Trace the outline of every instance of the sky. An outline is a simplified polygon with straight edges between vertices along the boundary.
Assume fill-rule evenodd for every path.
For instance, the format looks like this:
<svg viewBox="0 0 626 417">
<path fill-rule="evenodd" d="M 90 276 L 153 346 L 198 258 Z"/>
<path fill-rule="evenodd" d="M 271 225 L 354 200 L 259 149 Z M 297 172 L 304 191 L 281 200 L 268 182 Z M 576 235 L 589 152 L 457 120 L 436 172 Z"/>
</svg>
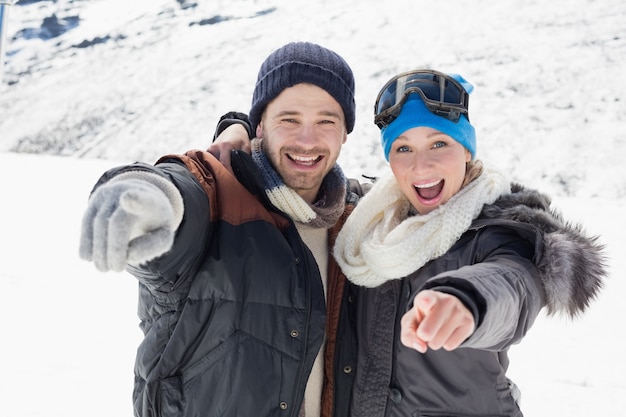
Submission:
<svg viewBox="0 0 626 417">
<path fill-rule="evenodd" d="M 522 389 L 522 409 L 526 416 L 622 416 L 626 391 L 622 297 L 626 290 L 623 235 L 626 200 L 626 108 L 624 104 L 626 55 L 626 3 L 620 0 L 557 0 L 550 2 L 511 0 L 390 1 L 383 6 L 377 1 L 214 0 L 209 2 L 149 0 L 24 1 L 10 7 L 5 48 L 3 83 L 0 87 L 0 189 L 3 193 L 0 283 L 6 297 L 0 308 L 5 328 L 0 359 L 2 415 L 25 417 L 130 416 L 134 355 L 141 338 L 136 311 L 137 282 L 127 273 L 101 273 L 78 257 L 79 225 L 91 187 L 106 168 L 138 160 L 154 162 L 161 154 L 208 146 L 219 116 L 229 110 L 248 111 L 257 69 L 268 54 L 288 41 L 311 40 L 337 51 L 352 65 L 356 80 L 357 123 L 339 159 L 347 176 L 377 175 L 387 170 L 371 115 L 377 90 L 395 73 L 422 66 L 461 74 L 476 86 L 470 100 L 470 117 L 478 136 L 478 158 L 508 172 L 513 179 L 552 195 L 554 206 L 605 244 L 610 276 L 603 291 L 585 315 L 574 320 L 541 315 L 522 343 L 512 348 L 509 375 Z"/>
</svg>

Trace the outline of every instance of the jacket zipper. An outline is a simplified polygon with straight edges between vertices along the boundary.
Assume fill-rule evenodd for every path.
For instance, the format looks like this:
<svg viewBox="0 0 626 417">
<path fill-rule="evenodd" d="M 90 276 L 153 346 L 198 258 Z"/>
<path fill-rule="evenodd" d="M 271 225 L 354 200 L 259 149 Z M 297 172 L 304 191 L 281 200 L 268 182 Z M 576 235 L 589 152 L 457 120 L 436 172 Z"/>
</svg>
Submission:
<svg viewBox="0 0 626 417">
<path fill-rule="evenodd" d="M 298 233 L 298 240 L 300 244 L 300 259 L 306 264 L 302 266 L 307 273 L 305 277 L 306 278 L 307 300 L 307 320 L 306 320 L 303 338 L 304 349 L 301 363 L 299 368 L 297 382 L 298 380 L 298 385 L 295 391 L 297 394 L 300 390 L 303 383 L 304 366 L 308 352 L 308 340 L 311 317 L 312 302 L 311 301 L 312 294 L 311 293 L 311 285 L 308 272 L 310 271 L 307 257 L 305 256 L 306 252 L 303 247 L 304 243 Z M 299 416 L 300 410 L 294 407 L 290 415 L 293 417 Z M 291 226 L 290 227 L 290 232 L 297 230 L 292 220 L 290 219 Z M 308 380 L 304 383 L 305 389 L 303 393 L 303 400 L 300 406 L 301 409 L 306 391 L 306 384 Z"/>
</svg>

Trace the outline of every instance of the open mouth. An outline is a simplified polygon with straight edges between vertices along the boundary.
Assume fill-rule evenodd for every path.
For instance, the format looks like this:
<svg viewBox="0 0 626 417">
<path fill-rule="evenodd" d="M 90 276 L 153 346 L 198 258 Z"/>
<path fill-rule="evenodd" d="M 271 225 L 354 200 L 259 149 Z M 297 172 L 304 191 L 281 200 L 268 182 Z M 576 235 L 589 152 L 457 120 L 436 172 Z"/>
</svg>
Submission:
<svg viewBox="0 0 626 417">
<path fill-rule="evenodd" d="M 307 166 L 313 166 L 319 162 L 323 157 L 321 155 L 315 156 L 303 156 L 287 154 L 287 157 L 292 161 L 298 165 Z"/>
<path fill-rule="evenodd" d="M 435 181 L 431 183 L 418 185 L 414 186 L 419 197 L 425 200 L 431 200 L 437 197 L 441 192 L 443 188 L 445 182 L 442 178 L 441 180 Z"/>
</svg>

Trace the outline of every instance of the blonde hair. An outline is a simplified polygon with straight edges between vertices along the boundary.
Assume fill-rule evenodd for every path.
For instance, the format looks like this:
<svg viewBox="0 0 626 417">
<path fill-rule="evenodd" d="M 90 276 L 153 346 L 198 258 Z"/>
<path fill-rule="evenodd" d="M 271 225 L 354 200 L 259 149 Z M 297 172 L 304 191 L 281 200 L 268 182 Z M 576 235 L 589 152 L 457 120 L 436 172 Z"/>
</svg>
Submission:
<svg viewBox="0 0 626 417">
<path fill-rule="evenodd" d="M 466 165 L 466 171 L 464 180 L 461 186 L 461 190 L 462 189 L 473 181 L 481 175 L 483 171 L 483 163 L 479 160 L 470 160 Z"/>
</svg>

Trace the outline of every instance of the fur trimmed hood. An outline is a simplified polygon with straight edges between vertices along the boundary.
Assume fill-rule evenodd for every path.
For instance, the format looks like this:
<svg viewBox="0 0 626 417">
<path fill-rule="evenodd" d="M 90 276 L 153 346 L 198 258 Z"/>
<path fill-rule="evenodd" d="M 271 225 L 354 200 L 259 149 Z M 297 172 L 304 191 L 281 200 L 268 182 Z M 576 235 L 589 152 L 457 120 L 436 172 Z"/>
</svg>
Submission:
<svg viewBox="0 0 626 417">
<path fill-rule="evenodd" d="M 539 230 L 543 238 L 543 254 L 537 262 L 545 289 L 547 314 L 565 313 L 572 317 L 581 314 L 597 296 L 607 275 L 605 254 L 603 254 L 604 246 L 599 243 L 597 236 L 587 236 L 580 225 L 565 221 L 561 213 L 550 207 L 551 199 L 546 195 L 514 183 L 509 194 L 500 197 L 495 203 L 484 206 L 480 218 L 513 220 L 533 225 Z"/>
</svg>

